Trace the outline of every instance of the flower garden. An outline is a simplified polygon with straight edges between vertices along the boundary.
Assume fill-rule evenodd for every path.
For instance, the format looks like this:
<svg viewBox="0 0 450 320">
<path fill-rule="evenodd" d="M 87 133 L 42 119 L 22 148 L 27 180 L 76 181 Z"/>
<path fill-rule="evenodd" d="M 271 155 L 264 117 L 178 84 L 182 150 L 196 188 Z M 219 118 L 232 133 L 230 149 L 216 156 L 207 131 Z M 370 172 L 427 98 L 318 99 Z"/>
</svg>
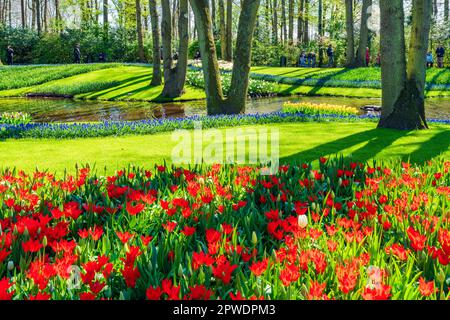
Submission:
<svg viewBox="0 0 450 320">
<path fill-rule="evenodd" d="M 1 204 L 0 235 L 0 299 L 148 299 L 152 300 L 207 299 L 449 299 L 450 223 L 450 162 L 441 159 L 418 166 L 402 163 L 361 163 L 345 161 L 341 158 L 321 159 L 317 168 L 307 163 L 281 166 L 277 175 L 263 177 L 255 167 L 224 166 L 198 167 L 191 169 L 161 166 L 150 169 L 130 167 L 105 177 L 94 175 L 89 168 L 81 168 L 76 175 L 58 179 L 48 172 L 3 171 L 0 177 Z"/>
</svg>

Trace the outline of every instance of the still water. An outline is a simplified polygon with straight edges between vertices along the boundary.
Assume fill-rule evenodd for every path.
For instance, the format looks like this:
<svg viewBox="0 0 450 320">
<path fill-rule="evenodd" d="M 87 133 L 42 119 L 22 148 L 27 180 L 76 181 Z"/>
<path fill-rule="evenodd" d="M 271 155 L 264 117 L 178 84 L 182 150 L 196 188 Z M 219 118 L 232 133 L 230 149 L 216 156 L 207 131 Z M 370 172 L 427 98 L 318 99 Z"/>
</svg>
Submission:
<svg viewBox="0 0 450 320">
<path fill-rule="evenodd" d="M 35 122 L 79 122 L 102 121 L 121 121 L 138 120 L 171 117 L 182 117 L 206 114 L 205 101 L 196 101 L 177 103 L 166 103 L 162 104 L 145 102 L 115 102 L 63 100 L 53 99 L 34 99 L 18 98 L 16 99 L 0 99 L 0 113 L 18 111 L 29 113 Z M 306 102 L 345 105 L 359 109 L 360 107 L 368 105 L 381 105 L 381 99 L 333 97 L 311 97 L 295 96 L 293 97 L 280 97 L 250 100 L 247 105 L 246 113 L 267 113 L 280 111 L 284 102 L 290 101 L 295 102 Z M 435 98 L 426 100 L 426 110 L 428 118 L 445 119 L 450 119 L 450 98 Z"/>
</svg>

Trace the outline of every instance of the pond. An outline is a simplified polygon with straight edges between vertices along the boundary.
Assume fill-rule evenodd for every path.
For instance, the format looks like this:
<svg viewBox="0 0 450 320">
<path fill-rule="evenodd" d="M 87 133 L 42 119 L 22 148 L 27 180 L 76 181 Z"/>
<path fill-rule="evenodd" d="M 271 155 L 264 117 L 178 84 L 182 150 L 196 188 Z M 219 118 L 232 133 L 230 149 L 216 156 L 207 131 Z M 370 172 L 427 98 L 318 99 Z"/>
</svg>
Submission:
<svg viewBox="0 0 450 320">
<path fill-rule="evenodd" d="M 170 117 L 181 117 L 206 114 L 205 101 L 194 101 L 179 103 L 166 103 L 162 104 L 145 102 L 120 102 L 67 100 L 61 99 L 36 99 L 16 98 L 14 99 L 0 99 L 0 113 L 18 111 L 29 113 L 35 122 L 80 122 L 103 121 L 120 121 L 137 120 Z M 290 101 L 295 102 L 307 102 L 345 105 L 357 108 L 368 105 L 381 105 L 380 99 L 360 98 L 328 97 L 323 96 L 319 97 L 291 96 L 248 100 L 246 113 L 266 113 L 280 111 L 284 102 Z M 435 98 L 426 100 L 426 110 L 428 118 L 445 119 L 450 119 L 450 98 Z"/>
</svg>

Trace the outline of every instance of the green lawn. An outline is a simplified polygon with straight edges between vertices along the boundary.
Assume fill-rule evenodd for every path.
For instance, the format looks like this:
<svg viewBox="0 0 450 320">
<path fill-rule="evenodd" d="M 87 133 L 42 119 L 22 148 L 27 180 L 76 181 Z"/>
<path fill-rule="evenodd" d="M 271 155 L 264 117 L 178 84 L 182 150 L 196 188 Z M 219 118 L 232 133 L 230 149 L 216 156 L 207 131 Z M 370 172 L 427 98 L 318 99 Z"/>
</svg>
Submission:
<svg viewBox="0 0 450 320">
<path fill-rule="evenodd" d="M 160 97 L 162 86 L 149 86 L 152 69 L 147 65 L 130 65 L 112 64 L 108 65 L 93 64 L 79 66 L 71 65 L 12 67 L 0 67 L 0 74 L 3 78 L 0 83 L 0 97 L 12 97 L 23 96 L 29 93 L 52 93 L 73 95 L 78 99 L 164 101 L 168 100 Z M 276 84 L 275 89 L 276 93 L 282 96 L 298 95 L 362 97 L 381 97 L 381 90 L 369 88 L 351 88 L 333 87 L 332 80 L 346 80 L 350 81 L 367 80 L 380 80 L 381 74 L 379 68 L 359 68 L 355 69 L 333 68 L 300 68 L 254 67 L 250 70 L 255 73 L 305 79 L 326 79 L 329 86 L 315 86 L 284 84 Z M 435 84 L 450 84 L 450 69 L 429 69 L 427 75 L 427 82 Z M 186 86 L 186 93 L 181 97 L 174 100 L 180 101 L 205 99 L 204 89 Z M 450 90 L 433 90 L 426 93 L 427 97 L 450 96 Z M 4 80 L 9 78 L 9 82 Z"/>
<path fill-rule="evenodd" d="M 157 101 L 163 101 L 167 100 L 160 97 L 163 86 L 149 86 L 151 79 L 152 71 L 151 67 L 145 66 L 125 66 L 121 65 L 116 67 L 108 69 L 94 71 L 44 83 L 44 84 L 15 89 L 0 91 L 0 97 L 5 97 L 22 96 L 28 93 L 43 93 L 56 92 L 62 94 L 75 94 L 75 98 L 84 99 L 111 100 L 134 100 Z M 186 86 L 185 93 L 182 97 L 173 100 L 175 101 L 204 99 L 205 95 L 204 91 L 200 89 Z"/>
<path fill-rule="evenodd" d="M 406 160 L 410 158 L 412 162 L 422 162 L 443 155 L 446 159 L 450 159 L 450 131 L 447 126 L 433 125 L 430 130 L 406 132 L 382 129 L 376 129 L 376 124 L 370 123 L 304 123 L 300 124 L 272 124 L 271 128 L 278 128 L 280 133 L 280 153 L 281 163 L 289 163 L 315 160 L 322 156 L 327 156 L 337 154 L 352 155 L 352 160 L 365 161 L 372 159 L 396 159 Z M 41 169 L 47 169 L 61 173 L 67 168 L 72 173 L 76 163 L 81 164 L 89 163 L 102 173 L 106 166 L 108 174 L 129 164 L 144 165 L 151 168 L 154 164 L 162 163 L 165 158 L 170 164 L 172 150 L 176 143 L 171 138 L 171 133 L 142 136 L 133 136 L 66 140 L 34 140 L 30 139 L 18 140 L 6 140 L 0 143 L 0 168 L 15 167 L 28 171 L 33 170 L 37 167 Z"/>
</svg>

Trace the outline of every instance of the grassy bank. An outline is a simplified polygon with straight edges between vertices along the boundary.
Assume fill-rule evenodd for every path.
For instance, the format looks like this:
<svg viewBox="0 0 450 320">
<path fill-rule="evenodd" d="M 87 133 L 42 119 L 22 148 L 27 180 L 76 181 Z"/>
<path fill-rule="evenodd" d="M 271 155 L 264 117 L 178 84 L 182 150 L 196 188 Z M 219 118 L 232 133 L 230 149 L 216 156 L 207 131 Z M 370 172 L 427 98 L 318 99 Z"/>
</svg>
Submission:
<svg viewBox="0 0 450 320">
<path fill-rule="evenodd" d="M 424 131 L 401 132 L 392 130 L 384 130 L 376 129 L 376 123 L 304 123 L 300 124 L 274 124 L 269 127 L 279 129 L 280 163 L 290 163 L 316 160 L 321 156 L 337 154 L 351 155 L 354 160 L 363 161 L 374 159 L 386 159 L 409 160 L 420 163 L 436 157 L 443 154 L 445 158 L 450 159 L 450 131 L 447 126 L 433 125 L 430 130 Z M 171 140 L 171 132 L 152 135 L 97 138 L 92 138 L 72 140 L 64 140 L 44 139 L 40 140 L 28 139 L 18 140 L 10 139 L 0 142 L 0 168 L 17 167 L 28 171 L 37 168 L 61 172 L 67 169 L 73 172 L 76 163 L 81 164 L 89 163 L 102 171 L 106 165 L 109 174 L 118 168 L 131 164 L 148 166 L 170 160 L 172 151 L 177 142 Z"/>
<path fill-rule="evenodd" d="M 160 96 L 162 86 L 149 86 L 152 69 L 147 65 L 94 64 L 90 65 L 45 66 L 1 67 L 0 72 L 3 80 L 0 80 L 0 97 L 18 97 L 30 94 L 45 94 L 70 95 L 80 99 L 103 100 L 116 100 L 169 101 Z M 332 69 L 302 68 L 253 67 L 251 71 L 254 79 L 257 76 L 273 83 L 272 89 L 273 93 L 281 96 L 300 95 L 352 97 L 381 97 L 380 82 L 381 74 L 379 68 L 366 68 L 350 69 L 338 68 Z M 450 91 L 446 87 L 450 82 L 450 69 L 429 69 L 427 75 L 427 84 L 433 87 L 426 92 L 427 97 L 450 96 Z M 180 98 L 174 99 L 180 101 L 204 99 L 205 95 L 203 88 L 187 85 L 185 94 Z"/>
</svg>

